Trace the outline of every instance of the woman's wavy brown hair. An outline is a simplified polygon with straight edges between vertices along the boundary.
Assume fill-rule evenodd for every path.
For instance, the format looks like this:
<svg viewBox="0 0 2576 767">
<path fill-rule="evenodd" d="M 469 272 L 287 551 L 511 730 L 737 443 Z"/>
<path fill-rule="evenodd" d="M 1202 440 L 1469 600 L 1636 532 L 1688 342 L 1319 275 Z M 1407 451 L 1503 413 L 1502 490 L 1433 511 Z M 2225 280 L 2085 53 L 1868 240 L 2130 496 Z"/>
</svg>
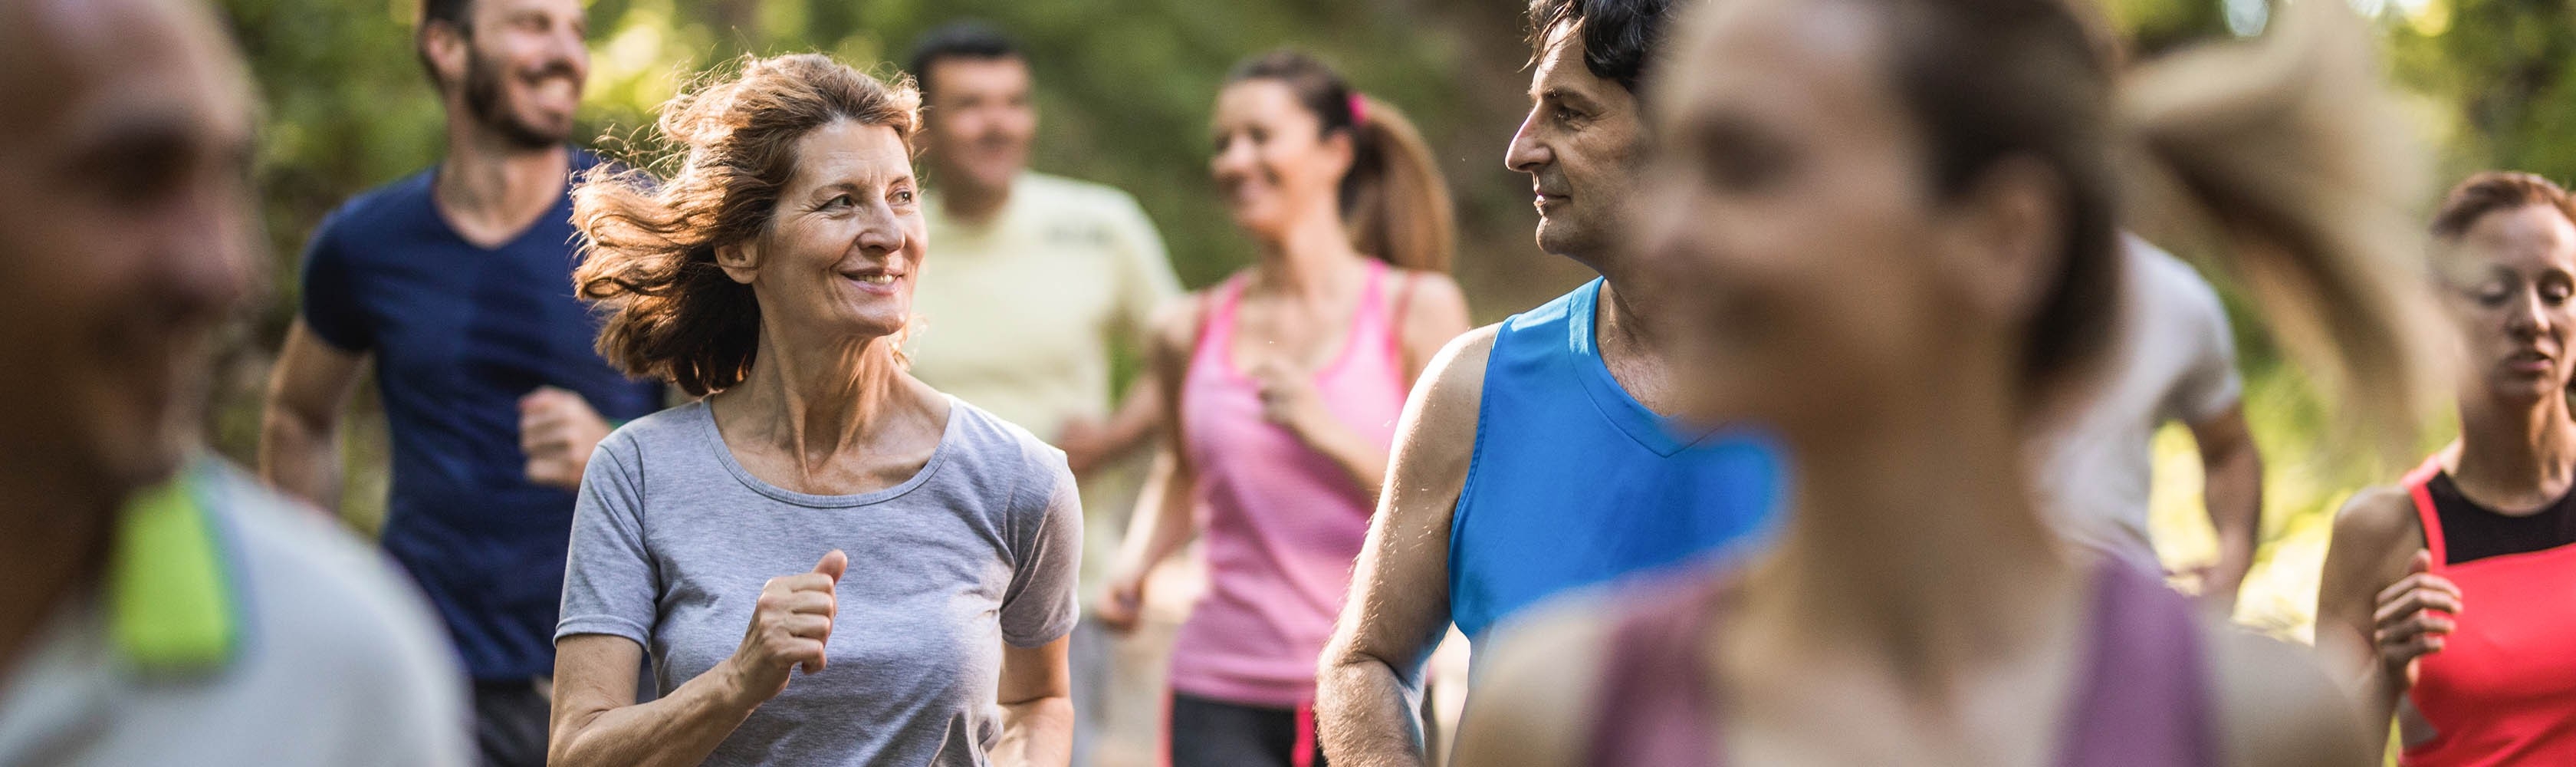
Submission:
<svg viewBox="0 0 2576 767">
<path fill-rule="evenodd" d="M 761 311 L 750 286 L 733 281 L 715 262 L 718 249 L 748 241 L 769 227 L 777 199 L 796 162 L 794 143 L 809 132 L 842 120 L 893 128 L 908 147 L 918 126 L 919 94 L 907 76 L 884 82 L 817 53 L 764 58 L 745 56 L 733 76 L 716 76 L 662 105 L 657 126 L 667 174 L 660 179 L 644 171 L 595 167 L 573 188 L 574 222 L 582 236 L 583 261 L 573 274 L 579 294 L 605 316 L 597 351 L 629 375 L 664 379 L 695 396 L 740 384 L 756 357 Z"/>
</svg>

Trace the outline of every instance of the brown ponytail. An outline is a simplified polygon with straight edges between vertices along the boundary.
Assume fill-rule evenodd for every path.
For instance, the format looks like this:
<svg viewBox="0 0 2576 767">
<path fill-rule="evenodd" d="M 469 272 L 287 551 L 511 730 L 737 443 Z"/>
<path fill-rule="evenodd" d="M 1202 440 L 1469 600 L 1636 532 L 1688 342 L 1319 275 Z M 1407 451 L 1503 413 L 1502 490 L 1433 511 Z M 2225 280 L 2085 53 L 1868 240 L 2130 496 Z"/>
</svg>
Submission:
<svg viewBox="0 0 2576 767">
<path fill-rule="evenodd" d="M 2128 177 L 2136 202 L 2152 204 L 2179 192 L 2180 207 L 2212 225 L 2225 244 L 2219 264 L 2241 280 L 2291 356 L 2312 371 L 2321 392 L 2348 403 L 2389 450 L 2409 449 L 2418 420 L 2439 390 L 2431 361 L 2440 341 L 2422 274 L 2427 242 L 2413 209 L 2428 180 L 2424 150 L 2402 127 L 2406 121 L 2383 86 L 2366 27 L 2340 2 L 2301 2 L 2276 5 L 2276 24 L 2263 39 L 2186 51 L 2139 69 L 2124 84 L 2115 110 L 2136 152 Z"/>
<path fill-rule="evenodd" d="M 1228 83 L 1257 79 L 1276 81 L 1289 87 L 1303 106 L 1318 116 L 1325 132 L 1348 131 L 1354 148 L 1353 165 L 1340 184 L 1339 203 L 1354 249 L 1402 268 L 1446 273 L 1456 245 L 1452 199 L 1428 146 L 1410 120 L 1390 104 L 1353 91 L 1339 74 L 1311 56 L 1289 49 L 1256 56 L 1237 66 Z"/>
</svg>

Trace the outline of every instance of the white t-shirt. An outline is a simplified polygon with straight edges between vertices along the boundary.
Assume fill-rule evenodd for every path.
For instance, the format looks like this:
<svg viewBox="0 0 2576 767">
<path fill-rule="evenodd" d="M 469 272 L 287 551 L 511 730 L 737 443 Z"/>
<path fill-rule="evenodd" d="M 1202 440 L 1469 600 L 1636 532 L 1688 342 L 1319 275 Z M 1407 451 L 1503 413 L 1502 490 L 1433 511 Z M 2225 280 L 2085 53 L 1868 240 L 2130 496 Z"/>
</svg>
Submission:
<svg viewBox="0 0 2576 767">
<path fill-rule="evenodd" d="M 2040 442 L 2035 458 L 2038 501 L 2071 540 L 2146 566 L 2160 568 L 2147 528 L 2153 460 L 2150 441 L 2165 422 L 2201 423 L 2237 405 L 2242 393 L 2226 311 L 2214 290 L 2188 265 L 2135 235 L 2122 236 L 2126 272 L 2114 347 L 2099 372 L 2091 402 Z"/>
<path fill-rule="evenodd" d="M 473 760 L 464 672 L 422 597 L 382 557 L 321 515 L 272 494 L 231 469 L 208 470 L 203 490 L 234 578 L 235 655 L 216 669 L 179 676 L 145 676 L 114 648 L 101 598 L 95 592 L 70 601 L 36 635 L 24 654 L 0 667 L 0 765 L 168 765 L 462 767 Z"/>
</svg>

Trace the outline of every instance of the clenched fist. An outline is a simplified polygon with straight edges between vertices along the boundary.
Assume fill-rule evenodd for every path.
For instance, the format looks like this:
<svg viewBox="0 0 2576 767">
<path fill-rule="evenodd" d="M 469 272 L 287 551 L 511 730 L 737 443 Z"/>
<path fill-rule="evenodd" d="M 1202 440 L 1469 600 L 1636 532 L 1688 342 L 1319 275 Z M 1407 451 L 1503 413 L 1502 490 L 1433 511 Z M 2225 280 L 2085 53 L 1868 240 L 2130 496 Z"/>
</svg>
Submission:
<svg viewBox="0 0 2576 767">
<path fill-rule="evenodd" d="M 590 457 L 597 446 L 610 432 L 609 425 L 578 393 L 546 385 L 534 390 L 519 401 L 521 447 L 527 458 L 525 474 L 533 484 L 570 490 L 578 489 Z"/>
<path fill-rule="evenodd" d="M 826 648 L 836 614 L 835 586 L 847 568 L 848 558 L 838 549 L 826 553 L 811 572 L 772 578 L 764 586 L 741 644 L 726 663 L 741 692 L 763 702 L 785 690 L 791 670 L 800 667 L 809 674 L 821 671 L 826 666 Z"/>
</svg>

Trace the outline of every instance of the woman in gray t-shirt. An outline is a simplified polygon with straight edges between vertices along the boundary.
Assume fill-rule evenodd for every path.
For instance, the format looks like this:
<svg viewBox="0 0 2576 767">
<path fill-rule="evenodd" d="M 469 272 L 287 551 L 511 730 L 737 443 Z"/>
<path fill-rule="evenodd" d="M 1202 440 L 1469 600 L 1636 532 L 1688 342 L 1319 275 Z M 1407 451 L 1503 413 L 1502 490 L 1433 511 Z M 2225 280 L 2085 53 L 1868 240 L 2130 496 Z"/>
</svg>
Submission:
<svg viewBox="0 0 2576 767">
<path fill-rule="evenodd" d="M 1062 454 L 1018 428 L 933 390 L 904 373 L 898 351 L 926 244 L 909 153 L 919 96 L 811 54 L 748 60 L 739 75 L 674 100 L 660 122 L 686 164 L 665 183 L 596 171 L 573 192 L 588 255 L 575 280 L 607 315 L 600 350 L 632 374 L 664 378 L 703 400 L 626 424 L 600 445 L 587 470 L 574 521 L 560 623 L 551 764 L 1065 765 L 1071 743 L 1065 636 L 1074 623 L 1081 510 Z M 658 699 L 636 705 L 636 668 L 649 650 Z"/>
</svg>

